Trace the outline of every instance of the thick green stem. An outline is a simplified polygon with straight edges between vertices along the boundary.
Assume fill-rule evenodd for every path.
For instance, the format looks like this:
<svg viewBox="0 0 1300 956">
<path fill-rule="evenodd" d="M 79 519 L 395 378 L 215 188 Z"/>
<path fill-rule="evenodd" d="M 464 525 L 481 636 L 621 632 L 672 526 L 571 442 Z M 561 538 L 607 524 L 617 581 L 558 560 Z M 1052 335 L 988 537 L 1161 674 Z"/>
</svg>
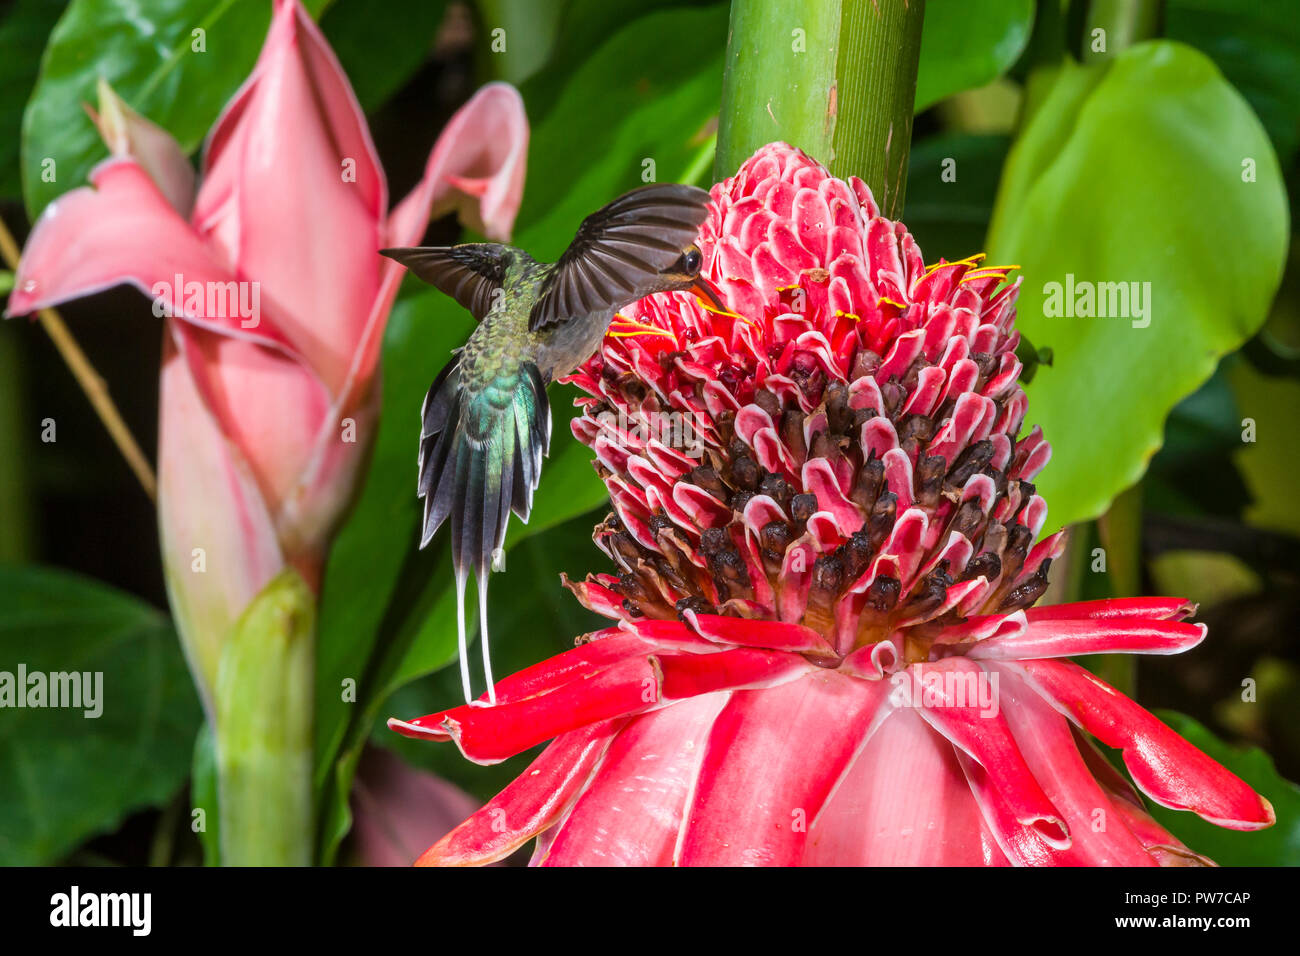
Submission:
<svg viewBox="0 0 1300 956">
<path fill-rule="evenodd" d="M 271 582 L 244 612 L 222 652 L 215 691 L 220 819 L 221 863 L 230 866 L 310 866 L 314 849 L 313 796 L 312 792 L 315 613 L 315 596 L 295 571 L 287 569 Z"/>
<path fill-rule="evenodd" d="M 714 175 L 718 180 L 730 176 L 749 155 L 766 143 L 780 139 L 802 148 L 840 176 L 857 175 L 867 182 L 886 216 L 898 217 L 903 205 L 925 0 L 827 0 L 808 5 L 784 0 L 735 0 L 732 6 Z"/>
</svg>

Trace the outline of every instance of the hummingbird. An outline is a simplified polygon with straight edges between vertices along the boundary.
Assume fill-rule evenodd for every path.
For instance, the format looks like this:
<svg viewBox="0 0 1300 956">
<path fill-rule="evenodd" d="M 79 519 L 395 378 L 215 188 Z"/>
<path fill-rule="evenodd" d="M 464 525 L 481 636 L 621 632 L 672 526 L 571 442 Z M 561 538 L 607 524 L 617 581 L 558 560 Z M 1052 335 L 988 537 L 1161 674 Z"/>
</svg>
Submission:
<svg viewBox="0 0 1300 956">
<path fill-rule="evenodd" d="M 584 219 L 570 245 L 555 263 L 538 262 L 522 249 L 495 243 L 467 243 L 450 246 L 390 248 L 379 251 L 453 298 L 480 323 L 435 379 L 422 404 L 417 494 L 424 501 L 420 549 L 428 545 L 441 525 L 450 517 L 462 685 L 467 704 L 473 704 L 467 650 L 464 595 L 471 571 L 476 579 L 482 654 L 489 706 L 497 702 L 488 649 L 486 595 L 488 574 L 498 562 L 511 510 L 526 523 L 552 433 L 546 385 L 577 368 L 595 353 L 617 311 L 649 294 L 691 289 L 722 311 L 716 291 L 701 276 L 702 256 L 695 239 L 707 215 L 708 191 L 677 184 L 653 184 L 630 191 Z"/>
</svg>

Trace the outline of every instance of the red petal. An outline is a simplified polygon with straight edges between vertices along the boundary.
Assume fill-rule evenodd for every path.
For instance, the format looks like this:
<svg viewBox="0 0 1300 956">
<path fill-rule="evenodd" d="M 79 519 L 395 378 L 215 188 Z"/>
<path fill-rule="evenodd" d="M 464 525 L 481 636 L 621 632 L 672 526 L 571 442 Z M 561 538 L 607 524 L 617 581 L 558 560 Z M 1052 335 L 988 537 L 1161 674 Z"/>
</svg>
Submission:
<svg viewBox="0 0 1300 956">
<path fill-rule="evenodd" d="M 495 688 L 498 702 L 510 702 L 537 696 L 586 677 L 630 657 L 644 657 L 651 649 L 638 635 L 612 627 L 597 633 L 602 636 L 510 675 L 497 682 Z"/>
<path fill-rule="evenodd" d="M 1104 620 L 1120 618 L 1130 618 L 1171 619 L 1180 620 L 1193 614 L 1197 606 L 1183 598 L 1161 597 L 1138 597 L 1134 598 L 1104 599 L 1066 604 L 1032 607 L 1025 612 L 1028 621 L 1067 620 L 1081 619 Z"/>
<path fill-rule="evenodd" d="M 389 720 L 388 727 L 408 737 L 439 740 L 452 739 L 468 759 L 481 764 L 493 764 L 551 738 L 599 722 L 647 710 L 659 702 L 661 676 L 656 657 L 649 655 L 626 659 L 542 695 L 485 706 L 474 703 L 410 721 Z"/>
<path fill-rule="evenodd" d="M 749 620 L 728 616 L 698 613 L 687 609 L 684 615 L 689 626 L 706 639 L 724 644 L 772 649 L 832 659 L 836 657 L 834 650 L 817 631 L 802 625 L 762 620 Z"/>
<path fill-rule="evenodd" d="M 150 296 L 157 287 L 169 308 L 179 296 L 184 307 L 185 286 L 195 282 L 208 289 L 232 287 L 238 277 L 221 266 L 201 238 L 181 219 L 144 170 L 132 159 L 113 159 L 98 165 L 89 176 L 93 188 L 82 187 L 68 192 L 47 207 L 30 235 L 19 265 L 9 303 L 9 314 L 23 314 L 126 282 Z M 205 308 L 202 314 L 184 314 L 185 318 L 216 331 L 290 351 L 287 341 L 265 317 L 253 327 L 244 328 L 237 309 L 221 309 L 232 314 L 207 316 Z"/>
<path fill-rule="evenodd" d="M 712 724 L 728 698 L 726 694 L 712 694 L 676 704 L 636 718 L 614 740 L 599 768 L 559 828 L 539 865 L 658 866 L 671 864 L 686 801 L 697 773 Z"/>
<path fill-rule="evenodd" d="M 1190 810 L 1212 823 L 1233 829 L 1250 830 L 1270 826 L 1276 821 L 1272 806 L 1245 782 L 1182 738 L 1156 717 L 1078 665 L 1062 661 L 1026 661 L 1018 665 L 1056 707 L 1107 746 L 1122 749 L 1124 762 L 1140 789 L 1159 804 L 1175 809 Z"/>
<path fill-rule="evenodd" d="M 720 690 L 744 688 L 770 688 L 793 680 L 808 672 L 820 669 L 796 654 L 752 648 L 738 648 L 711 654 L 660 655 L 662 697 L 666 700 L 679 700 Z"/>
<path fill-rule="evenodd" d="M 1004 713 L 1021 754 L 1054 806 L 1066 816 L 1071 834 L 1071 846 L 1065 850 L 1055 849 L 1032 833 L 1014 836 L 1011 840 L 1024 855 L 1020 861 L 1025 864 L 1050 862 L 1059 865 L 1104 865 L 1149 866 L 1156 863 L 1124 824 L 1122 817 L 1111 818 L 1108 799 L 1076 747 L 1070 724 L 1009 668 L 993 668 L 1002 679 L 999 688 Z"/>
<path fill-rule="evenodd" d="M 991 637 L 976 643 L 966 653 L 971 659 L 1014 660 L 1064 657 L 1100 653 L 1140 653 L 1170 655 L 1191 649 L 1203 640 L 1207 632 L 1205 625 L 1180 622 L 1118 618 L 1068 619 L 1031 621 L 1022 633 Z"/>
<path fill-rule="evenodd" d="M 977 764 L 1017 822 L 1033 831 L 1050 845 L 1059 849 L 1069 845 L 1069 830 L 1063 817 L 1044 792 L 1027 765 L 1000 710 L 996 693 L 983 669 L 964 658 L 953 658 L 932 664 L 916 665 L 903 672 L 913 683 L 909 689 L 914 704 L 919 692 L 922 701 L 921 716 Z M 987 701 L 979 700 L 983 687 L 993 692 Z M 973 787 L 981 781 L 972 779 Z"/>
<path fill-rule="evenodd" d="M 996 844 L 978 808 L 951 744 L 927 725 L 913 709 L 902 707 L 886 715 L 812 824 L 803 863 L 812 866 L 951 866 L 1006 865 L 1007 860 Z"/>
<path fill-rule="evenodd" d="M 823 671 L 813 676 L 769 691 L 736 693 L 716 721 L 707 745 L 678 856 L 680 865 L 791 865 L 801 861 L 809 827 L 851 759 L 888 692 L 881 682 L 867 682 Z"/>
<path fill-rule="evenodd" d="M 593 725 L 561 736 L 542 752 L 525 771 L 483 807 L 430 848 L 416 862 L 416 866 L 458 866 L 490 863 L 506 857 L 525 842 L 554 823 L 586 782 L 623 724 L 622 720 Z"/>
</svg>

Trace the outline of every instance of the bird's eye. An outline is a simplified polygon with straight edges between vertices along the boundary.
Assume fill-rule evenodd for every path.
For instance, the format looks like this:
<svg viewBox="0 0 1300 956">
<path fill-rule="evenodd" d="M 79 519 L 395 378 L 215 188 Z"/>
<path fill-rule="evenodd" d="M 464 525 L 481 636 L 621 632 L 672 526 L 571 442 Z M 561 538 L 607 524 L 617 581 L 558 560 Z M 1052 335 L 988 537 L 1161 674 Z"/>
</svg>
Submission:
<svg viewBox="0 0 1300 956">
<path fill-rule="evenodd" d="M 697 248 L 691 247 L 684 254 L 681 259 L 682 267 L 682 271 L 687 274 L 693 276 L 699 272 L 702 264 L 702 256 L 700 252 Z"/>
</svg>

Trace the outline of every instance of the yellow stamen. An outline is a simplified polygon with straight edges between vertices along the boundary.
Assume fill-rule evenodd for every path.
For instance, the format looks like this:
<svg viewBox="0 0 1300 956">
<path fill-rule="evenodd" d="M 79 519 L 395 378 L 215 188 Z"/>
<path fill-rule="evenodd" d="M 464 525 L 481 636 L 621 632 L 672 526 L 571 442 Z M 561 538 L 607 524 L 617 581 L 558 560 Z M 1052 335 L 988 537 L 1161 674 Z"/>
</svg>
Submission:
<svg viewBox="0 0 1300 956">
<path fill-rule="evenodd" d="M 736 313 L 715 307 L 702 297 L 696 296 L 697 302 L 705 311 L 716 314 L 743 320 L 744 321 L 751 321 Z"/>
<path fill-rule="evenodd" d="M 961 279 L 959 284 L 963 284 L 968 281 L 995 276 L 1002 279 L 1008 278 L 1006 273 L 1011 270 L 1017 270 L 1021 268 L 1019 265 L 1011 264 L 1012 265 L 994 266 L 986 266 L 968 273 Z"/>
<path fill-rule="evenodd" d="M 881 303 L 887 303 L 901 309 L 906 309 L 906 305 L 903 304 L 886 297 L 882 297 L 877 301 L 876 306 L 879 307 Z"/>
<path fill-rule="evenodd" d="M 976 253 L 960 259 L 935 263 L 927 267 L 922 276 L 928 275 L 933 271 L 943 267 L 959 265 L 968 265 L 972 266 L 986 257 L 985 253 Z"/>
<path fill-rule="evenodd" d="M 653 335 L 666 337 L 675 341 L 675 335 L 669 331 L 630 319 L 620 314 L 616 314 L 607 333 L 607 337 L 634 337 L 642 335 Z M 622 322 L 624 327 L 616 329 L 615 323 Z"/>
</svg>

